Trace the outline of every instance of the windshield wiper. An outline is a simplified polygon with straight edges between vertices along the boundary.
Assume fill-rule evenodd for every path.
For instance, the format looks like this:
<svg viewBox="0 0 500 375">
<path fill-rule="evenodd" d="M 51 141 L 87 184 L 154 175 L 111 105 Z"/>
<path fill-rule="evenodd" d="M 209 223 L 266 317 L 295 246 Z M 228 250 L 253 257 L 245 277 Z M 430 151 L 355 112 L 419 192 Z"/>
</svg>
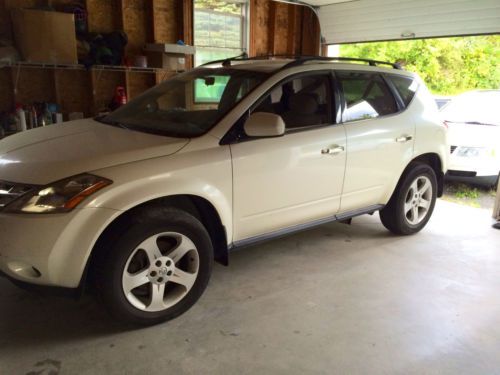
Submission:
<svg viewBox="0 0 500 375">
<path fill-rule="evenodd" d="M 96 117 L 95 120 L 105 124 L 121 128 L 126 130 L 130 130 L 131 129 L 122 123 L 117 121 L 106 119 L 105 121 L 105 116 L 98 116 L 100 117 Z"/>
</svg>

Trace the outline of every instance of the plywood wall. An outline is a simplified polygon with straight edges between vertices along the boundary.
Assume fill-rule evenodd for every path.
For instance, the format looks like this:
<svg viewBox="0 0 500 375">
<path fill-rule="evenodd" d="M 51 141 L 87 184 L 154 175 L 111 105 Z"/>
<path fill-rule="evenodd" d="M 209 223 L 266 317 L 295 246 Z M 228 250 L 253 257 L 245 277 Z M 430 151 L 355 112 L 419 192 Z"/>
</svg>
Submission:
<svg viewBox="0 0 500 375">
<path fill-rule="evenodd" d="M 319 48 L 320 42 L 320 32 L 319 23 L 316 14 L 309 8 L 304 6 L 281 3 L 270 0 L 250 0 L 251 21 L 250 30 L 250 56 L 269 55 L 318 55 L 320 52 Z"/>
<path fill-rule="evenodd" d="M 125 86 L 129 100 L 162 80 L 172 75 L 172 72 L 146 73 L 106 71 L 94 71 L 13 67 L 0 69 L 0 111 L 13 109 L 15 103 L 30 104 L 34 102 L 56 102 L 61 105 L 62 111 L 66 117 L 71 112 L 82 112 L 87 116 L 93 115 L 105 109 L 111 100 L 117 85 Z M 88 30 L 93 33 L 107 33 L 123 29 L 129 38 L 125 53 L 129 62 L 133 62 L 135 56 L 143 54 L 143 48 L 146 43 L 174 43 L 180 39 L 192 44 L 192 31 L 185 26 L 192 27 L 192 22 L 184 22 L 185 18 L 189 19 L 192 8 L 185 5 L 191 1 L 173 0 L 85 0 L 88 17 Z M 32 7 L 50 4 L 59 11 L 66 5 L 75 2 L 72 0 L 0 0 L 0 37 L 12 39 L 10 12 L 12 8 Z"/>
<path fill-rule="evenodd" d="M 175 73 L 169 71 L 146 73 L 24 68 L 0 68 L 0 111 L 12 110 L 15 103 L 30 104 L 34 102 L 56 102 L 61 105 L 63 114 L 67 117 L 70 112 L 82 112 L 88 117 L 105 109 L 111 100 L 117 85 L 125 86 L 129 100 Z M 89 32 L 106 33 L 122 29 L 127 33 L 129 41 L 125 53 L 130 62 L 135 56 L 141 54 L 144 45 L 151 42 L 164 43 L 174 43 L 180 39 L 189 44 L 193 44 L 193 1 L 181 0 L 86 0 Z M 285 54 L 291 55 L 319 53 L 319 26 L 314 13 L 306 7 L 280 3 L 269 0 L 250 0 L 250 55 Z M 37 6 L 50 3 L 58 10 L 74 0 L 0 0 L 0 35 L 7 38 L 12 36 L 9 13 L 11 8 Z M 187 59 L 188 66 L 192 66 L 192 59 Z"/>
</svg>

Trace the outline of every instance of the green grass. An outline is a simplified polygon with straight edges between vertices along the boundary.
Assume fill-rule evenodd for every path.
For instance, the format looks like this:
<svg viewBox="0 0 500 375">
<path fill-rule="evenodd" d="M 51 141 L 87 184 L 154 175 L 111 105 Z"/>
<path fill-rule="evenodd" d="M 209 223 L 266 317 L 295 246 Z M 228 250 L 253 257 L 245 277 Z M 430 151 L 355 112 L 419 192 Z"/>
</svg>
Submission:
<svg viewBox="0 0 500 375">
<path fill-rule="evenodd" d="M 457 185 L 456 190 L 454 194 L 456 198 L 461 199 L 475 199 L 479 198 L 479 193 L 477 188 L 472 188 L 469 186 L 464 184 L 461 184 Z"/>
<path fill-rule="evenodd" d="M 443 199 L 452 202 L 476 208 L 492 208 L 494 203 L 494 198 L 496 195 L 496 191 L 489 189 L 468 185 L 464 183 L 452 182 L 447 182 L 445 185 L 445 190 Z"/>
</svg>

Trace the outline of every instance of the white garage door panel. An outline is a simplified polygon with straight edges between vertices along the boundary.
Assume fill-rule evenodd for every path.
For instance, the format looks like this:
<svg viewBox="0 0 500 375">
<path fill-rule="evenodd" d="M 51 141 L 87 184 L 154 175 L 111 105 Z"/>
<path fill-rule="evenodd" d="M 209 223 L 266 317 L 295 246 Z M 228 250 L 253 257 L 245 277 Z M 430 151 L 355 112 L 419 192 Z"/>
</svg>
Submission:
<svg viewBox="0 0 500 375">
<path fill-rule="evenodd" d="M 398 0 L 360 0 L 321 6 L 319 12 L 322 33 L 328 43 L 343 43 L 367 41 L 401 39 L 412 34 L 417 38 L 473 34 L 500 33 L 500 1 L 496 0 Z"/>
</svg>

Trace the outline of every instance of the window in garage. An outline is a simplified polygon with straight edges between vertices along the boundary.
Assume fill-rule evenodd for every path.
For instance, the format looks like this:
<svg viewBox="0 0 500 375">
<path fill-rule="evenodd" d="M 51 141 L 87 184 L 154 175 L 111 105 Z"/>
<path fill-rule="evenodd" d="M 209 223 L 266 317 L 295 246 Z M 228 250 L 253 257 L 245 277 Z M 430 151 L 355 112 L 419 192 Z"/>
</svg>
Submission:
<svg viewBox="0 0 500 375">
<path fill-rule="evenodd" d="M 194 0 L 194 43 L 196 47 L 195 65 L 199 65 L 210 61 L 239 55 L 246 51 L 246 22 L 247 4 L 243 1 L 225 1 L 203 0 Z"/>
<path fill-rule="evenodd" d="M 196 47 L 195 64 L 197 66 L 207 62 L 240 55 L 246 51 L 246 22 L 247 4 L 243 1 L 194 0 L 194 43 Z M 216 82 L 218 83 L 209 87 L 205 85 L 195 85 L 195 102 L 199 103 L 210 102 L 216 102 L 220 86 L 228 82 Z"/>
</svg>

